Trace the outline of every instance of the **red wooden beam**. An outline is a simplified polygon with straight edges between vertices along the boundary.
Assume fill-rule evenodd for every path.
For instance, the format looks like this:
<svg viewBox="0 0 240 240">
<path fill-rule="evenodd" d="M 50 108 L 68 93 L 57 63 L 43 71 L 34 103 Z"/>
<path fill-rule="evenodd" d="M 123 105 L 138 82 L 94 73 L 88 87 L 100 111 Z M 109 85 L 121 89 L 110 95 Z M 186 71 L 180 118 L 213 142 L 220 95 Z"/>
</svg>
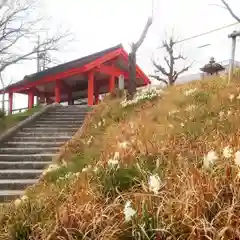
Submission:
<svg viewBox="0 0 240 240">
<path fill-rule="evenodd" d="M 106 56 L 101 57 L 94 61 L 79 68 L 70 69 L 70 70 L 52 75 L 51 76 L 47 76 L 34 82 L 31 82 L 27 83 L 23 86 L 12 88 L 7 91 L 8 92 L 10 91 L 15 92 L 19 92 L 26 89 L 27 88 L 29 88 L 47 83 L 60 80 L 71 76 L 80 74 L 88 71 L 98 66 L 99 66 L 105 62 L 106 62 L 120 55 L 122 48 L 120 48 L 116 50 L 105 55 Z"/>
<path fill-rule="evenodd" d="M 126 72 L 120 69 L 113 66 L 110 66 L 104 65 L 103 64 L 98 67 L 94 69 L 95 71 L 108 75 L 118 77 L 119 75 L 123 75 L 125 79 L 128 79 L 129 78 L 129 74 Z"/>
</svg>

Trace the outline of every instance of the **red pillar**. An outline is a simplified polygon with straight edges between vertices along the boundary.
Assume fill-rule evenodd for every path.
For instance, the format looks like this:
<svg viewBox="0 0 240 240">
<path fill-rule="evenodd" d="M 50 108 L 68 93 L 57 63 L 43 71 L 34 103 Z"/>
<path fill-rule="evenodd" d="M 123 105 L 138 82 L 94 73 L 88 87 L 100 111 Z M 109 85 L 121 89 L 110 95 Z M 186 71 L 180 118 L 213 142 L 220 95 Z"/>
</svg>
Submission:
<svg viewBox="0 0 240 240">
<path fill-rule="evenodd" d="M 9 103 L 8 109 L 10 116 L 12 114 L 13 106 L 13 93 L 10 92 L 9 95 L 9 100 L 8 105 Z"/>
<path fill-rule="evenodd" d="M 90 72 L 88 75 L 88 105 L 91 106 L 94 104 L 94 72 Z"/>
<path fill-rule="evenodd" d="M 28 93 L 28 109 L 29 109 L 33 108 L 34 102 L 34 94 L 32 88 Z"/>
<path fill-rule="evenodd" d="M 55 103 L 60 103 L 61 99 L 60 98 L 61 91 L 60 90 L 60 83 L 58 79 L 55 84 Z"/>
<path fill-rule="evenodd" d="M 109 80 L 109 92 L 113 92 L 115 88 L 115 76 L 111 76 Z"/>
</svg>

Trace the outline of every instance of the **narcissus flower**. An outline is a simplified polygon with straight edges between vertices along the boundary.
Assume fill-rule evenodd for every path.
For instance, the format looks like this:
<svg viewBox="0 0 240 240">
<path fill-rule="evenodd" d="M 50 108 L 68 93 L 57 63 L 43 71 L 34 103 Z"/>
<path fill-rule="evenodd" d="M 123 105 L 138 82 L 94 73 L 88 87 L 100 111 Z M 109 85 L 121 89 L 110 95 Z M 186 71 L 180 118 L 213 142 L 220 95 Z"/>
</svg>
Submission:
<svg viewBox="0 0 240 240">
<path fill-rule="evenodd" d="M 223 156 L 228 159 L 229 158 L 231 158 L 233 152 L 231 148 L 228 146 L 224 148 L 223 151 Z"/>
<path fill-rule="evenodd" d="M 230 94 L 229 96 L 229 100 L 232 101 L 234 101 L 232 100 L 236 97 L 235 96 L 234 94 Z"/>
<path fill-rule="evenodd" d="M 235 154 L 235 160 L 236 166 L 237 164 L 240 168 L 240 151 L 237 151 Z"/>
<path fill-rule="evenodd" d="M 132 217 L 136 214 L 136 212 L 131 206 L 131 202 L 129 201 L 127 201 L 124 207 L 124 210 L 123 210 L 125 217 L 125 221 L 127 222 L 131 221 Z"/>
<path fill-rule="evenodd" d="M 160 177 L 156 174 L 149 177 L 149 190 L 153 192 L 155 193 L 153 194 L 157 194 L 159 191 L 162 185 L 162 183 Z"/>
<path fill-rule="evenodd" d="M 203 164 L 204 168 L 209 169 L 210 166 L 214 164 L 214 163 L 218 158 L 218 157 L 215 151 L 210 151 L 207 153 L 208 154 L 204 156 Z"/>
</svg>

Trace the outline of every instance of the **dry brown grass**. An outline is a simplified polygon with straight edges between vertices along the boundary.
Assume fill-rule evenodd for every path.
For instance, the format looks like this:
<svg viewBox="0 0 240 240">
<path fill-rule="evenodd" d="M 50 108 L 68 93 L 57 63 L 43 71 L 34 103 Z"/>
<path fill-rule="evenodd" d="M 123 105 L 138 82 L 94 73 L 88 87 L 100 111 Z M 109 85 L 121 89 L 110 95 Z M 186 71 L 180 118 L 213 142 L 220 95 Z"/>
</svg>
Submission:
<svg viewBox="0 0 240 240">
<path fill-rule="evenodd" d="M 84 126 L 62 152 L 60 160 L 67 165 L 47 176 L 37 185 L 27 191 L 30 200 L 16 208 L 13 203 L 9 208 L 4 210 L 1 220 L 1 239 L 7 239 L 12 240 L 23 239 L 53 240 L 58 239 L 94 239 L 99 240 L 144 239 L 181 239 L 195 240 L 210 239 L 240 239 L 240 200 L 239 189 L 240 185 L 239 168 L 234 161 L 234 156 L 229 159 L 224 158 L 222 152 L 224 147 L 230 146 L 234 153 L 240 149 L 240 132 L 239 128 L 240 102 L 236 97 L 240 94 L 240 85 L 235 82 L 228 86 L 224 80 L 216 80 L 196 82 L 166 89 L 166 93 L 161 98 L 143 102 L 133 107 L 122 109 L 118 99 L 107 100 L 94 109 L 94 113 L 90 115 Z M 157 195 L 149 191 L 148 181 L 151 174 L 158 174 L 162 182 L 161 189 Z M 203 157 L 211 150 L 215 150 L 219 157 L 217 161 L 208 169 L 203 169 Z M 137 212 L 131 222 L 125 222 L 123 211 L 126 200 L 131 200 L 132 206 Z M 120 156 L 120 168 L 116 170 L 108 168 L 108 161 L 114 156 L 117 151 Z M 196 88 L 197 91 L 186 97 L 184 91 Z M 91 164 L 91 168 L 85 172 L 80 172 L 84 167 Z M 128 142 L 127 148 L 120 147 L 122 142 Z M 194 104 L 195 109 L 190 111 L 185 109 Z M 234 94 L 235 98 L 230 102 L 229 94 Z M 225 114 L 221 119 L 219 114 L 222 110 Z M 178 113 L 170 113 L 176 109 Z"/>
</svg>

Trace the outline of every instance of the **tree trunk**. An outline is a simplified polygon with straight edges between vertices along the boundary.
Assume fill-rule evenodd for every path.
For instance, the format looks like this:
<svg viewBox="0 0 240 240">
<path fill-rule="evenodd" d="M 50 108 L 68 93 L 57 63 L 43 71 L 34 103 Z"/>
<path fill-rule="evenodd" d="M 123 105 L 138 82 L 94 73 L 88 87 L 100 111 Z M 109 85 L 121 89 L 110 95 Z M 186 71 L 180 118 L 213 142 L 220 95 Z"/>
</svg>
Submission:
<svg viewBox="0 0 240 240">
<path fill-rule="evenodd" d="M 136 52 L 134 51 L 134 47 L 132 47 L 132 51 L 133 52 L 129 53 L 129 73 L 128 90 L 128 94 L 129 94 L 128 98 L 131 99 L 133 98 L 133 96 L 136 91 Z"/>
</svg>

